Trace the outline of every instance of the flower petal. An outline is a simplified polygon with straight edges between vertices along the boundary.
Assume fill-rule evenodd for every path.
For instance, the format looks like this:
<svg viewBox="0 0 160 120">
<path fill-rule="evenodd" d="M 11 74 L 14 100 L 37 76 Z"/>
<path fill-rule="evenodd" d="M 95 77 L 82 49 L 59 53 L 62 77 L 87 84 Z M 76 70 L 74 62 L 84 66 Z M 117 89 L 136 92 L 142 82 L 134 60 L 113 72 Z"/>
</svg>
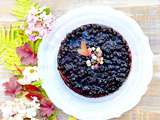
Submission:
<svg viewBox="0 0 160 120">
<path fill-rule="evenodd" d="M 22 45 L 24 46 L 19 47 L 16 49 L 17 53 L 21 59 L 21 63 L 25 65 L 37 65 L 37 54 L 34 53 L 29 45 L 30 44 L 25 43 L 27 44 Z"/>
<path fill-rule="evenodd" d="M 44 116 L 49 117 L 53 112 L 55 108 L 53 104 L 50 100 L 44 99 L 41 100 L 40 109 L 41 115 Z"/>
<path fill-rule="evenodd" d="M 11 79 L 7 82 L 3 83 L 3 85 L 5 88 L 5 94 L 10 96 L 15 97 L 17 93 L 18 94 L 20 91 L 21 93 L 22 87 L 17 81 L 17 78 L 15 77 L 11 77 L 13 78 L 9 78 Z"/>
</svg>

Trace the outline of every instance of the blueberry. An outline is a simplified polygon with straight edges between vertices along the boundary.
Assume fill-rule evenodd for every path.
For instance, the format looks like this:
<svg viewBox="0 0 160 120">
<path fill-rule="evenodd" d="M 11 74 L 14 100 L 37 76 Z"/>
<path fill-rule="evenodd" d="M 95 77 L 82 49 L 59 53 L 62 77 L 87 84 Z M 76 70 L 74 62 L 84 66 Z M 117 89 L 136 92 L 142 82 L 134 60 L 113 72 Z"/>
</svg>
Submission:
<svg viewBox="0 0 160 120">
<path fill-rule="evenodd" d="M 83 32 L 82 33 L 82 38 L 87 39 L 87 37 L 89 37 L 87 32 L 85 31 Z"/>
</svg>

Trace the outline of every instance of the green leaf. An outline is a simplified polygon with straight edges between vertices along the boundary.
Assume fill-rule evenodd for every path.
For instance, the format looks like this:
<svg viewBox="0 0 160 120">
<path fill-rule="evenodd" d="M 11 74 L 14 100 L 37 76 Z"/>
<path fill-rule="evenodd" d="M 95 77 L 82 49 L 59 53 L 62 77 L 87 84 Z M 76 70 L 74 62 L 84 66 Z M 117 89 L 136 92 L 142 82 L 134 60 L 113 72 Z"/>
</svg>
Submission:
<svg viewBox="0 0 160 120">
<path fill-rule="evenodd" d="M 70 117 L 69 115 L 68 120 L 77 120 L 75 117 L 71 116 Z"/>
<path fill-rule="evenodd" d="M 29 41 L 28 38 L 25 37 L 23 31 L 22 32 L 19 28 L 22 24 L 21 22 L 17 22 L 13 24 L 12 23 L 9 27 L 1 26 L 0 25 L 1 30 L 0 28 L 0 36 L 1 34 L 0 41 L 0 64 L 3 64 L 4 65 L 6 69 L 11 70 L 12 73 L 18 74 L 17 70 L 15 66 L 15 65 L 18 66 L 24 66 L 21 63 L 20 59 L 17 54 L 16 52 L 16 48 L 23 45 L 25 43 Z"/>
<path fill-rule="evenodd" d="M 15 76 L 19 79 L 25 78 L 24 77 L 24 75 L 20 74 Z"/>
<path fill-rule="evenodd" d="M 58 110 L 56 110 L 51 114 L 53 115 L 49 116 L 48 120 L 57 120 L 57 118 Z"/>
<path fill-rule="evenodd" d="M 38 39 L 35 43 L 34 48 L 35 53 L 39 52 L 38 51 L 39 46 L 42 41 L 42 39 Z"/>
<path fill-rule="evenodd" d="M 37 86 L 35 87 L 40 87 L 42 85 L 43 81 L 41 80 L 33 82 L 32 81 L 32 85 Z"/>
<path fill-rule="evenodd" d="M 39 46 L 42 40 L 43 39 L 39 39 L 35 41 L 30 41 L 28 42 L 30 46 L 34 52 L 35 53 L 39 52 L 38 51 Z"/>
<path fill-rule="evenodd" d="M 39 88 L 42 95 L 48 98 L 48 96 L 44 89 L 40 86 Z"/>
<path fill-rule="evenodd" d="M 11 13 L 17 17 L 18 19 L 23 20 L 25 19 L 32 7 L 36 7 L 39 5 L 35 3 L 31 0 L 16 0 L 15 7 L 13 8 Z"/>
<path fill-rule="evenodd" d="M 16 98 L 21 98 L 25 95 L 22 93 L 20 93 L 16 95 Z"/>
<path fill-rule="evenodd" d="M 51 11 L 50 8 L 44 8 L 46 9 L 42 10 L 46 12 L 46 15 L 49 15 Z"/>
</svg>

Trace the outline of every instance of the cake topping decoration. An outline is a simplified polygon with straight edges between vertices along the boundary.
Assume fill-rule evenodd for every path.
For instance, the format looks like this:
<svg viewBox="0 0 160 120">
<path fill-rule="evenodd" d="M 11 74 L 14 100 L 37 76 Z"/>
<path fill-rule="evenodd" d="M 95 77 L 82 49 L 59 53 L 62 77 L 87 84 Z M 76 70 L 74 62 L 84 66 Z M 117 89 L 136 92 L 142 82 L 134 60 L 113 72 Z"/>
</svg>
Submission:
<svg viewBox="0 0 160 120">
<path fill-rule="evenodd" d="M 96 24 L 87 24 L 79 27 L 73 30 L 72 32 L 68 33 L 61 43 L 57 57 L 58 69 L 62 79 L 66 86 L 72 90 L 76 93 L 85 97 L 92 98 L 97 98 L 101 97 L 106 96 L 113 93 L 118 90 L 123 84 L 126 80 L 129 74 L 131 68 L 132 60 L 132 55 L 129 47 L 127 42 L 120 33 L 109 27 L 104 25 Z"/>
<path fill-rule="evenodd" d="M 91 52 L 91 50 L 86 48 L 88 47 L 87 46 L 85 41 L 82 41 L 81 43 L 81 47 L 82 48 L 78 49 L 78 53 L 81 55 L 86 56 L 90 56 Z"/>
<path fill-rule="evenodd" d="M 103 60 L 102 51 L 100 47 L 94 48 L 96 47 L 89 47 L 88 49 L 85 41 L 82 41 L 81 44 L 80 49 L 78 49 L 78 53 L 83 56 L 89 57 L 90 59 L 86 61 L 86 64 L 87 66 L 93 68 L 91 69 L 95 69 L 99 68 L 99 64 L 103 64 Z"/>
</svg>

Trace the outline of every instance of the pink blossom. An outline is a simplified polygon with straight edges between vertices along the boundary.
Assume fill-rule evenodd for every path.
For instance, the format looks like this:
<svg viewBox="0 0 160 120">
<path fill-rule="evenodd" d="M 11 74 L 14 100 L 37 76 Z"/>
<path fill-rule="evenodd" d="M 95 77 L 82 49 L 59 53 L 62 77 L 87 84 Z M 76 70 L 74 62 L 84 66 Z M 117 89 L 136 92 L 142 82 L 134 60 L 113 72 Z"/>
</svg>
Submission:
<svg viewBox="0 0 160 120">
<path fill-rule="evenodd" d="M 27 44 L 22 45 L 24 46 L 18 47 L 17 47 L 16 51 L 19 56 L 21 59 L 21 63 L 25 65 L 36 65 L 37 63 L 37 54 L 33 53 L 33 52 L 30 46 L 28 45 L 30 44 L 25 43 Z"/>
<path fill-rule="evenodd" d="M 32 35 L 30 35 L 29 38 L 31 41 L 35 41 L 36 39 L 36 37 Z"/>
<path fill-rule="evenodd" d="M 4 83 L 3 84 L 4 88 L 5 86 L 5 94 L 10 96 L 15 97 L 17 93 L 18 94 L 20 91 L 21 93 L 22 87 L 17 81 L 17 78 L 15 77 L 11 77 L 9 81 Z"/>
<path fill-rule="evenodd" d="M 49 100 L 43 99 L 41 101 L 40 108 L 40 112 L 42 116 L 48 117 L 53 113 L 54 107 L 53 103 Z"/>
<path fill-rule="evenodd" d="M 23 58 L 21 58 L 21 60 L 22 64 L 27 65 L 37 65 L 37 55 L 33 54 L 27 57 Z"/>
<path fill-rule="evenodd" d="M 49 9 L 50 8 L 43 7 L 41 8 L 32 8 L 28 15 L 26 20 L 27 24 L 28 24 L 26 29 L 25 32 L 27 36 L 28 36 L 31 41 L 35 41 L 39 39 L 42 39 L 47 36 L 52 29 L 53 27 L 54 18 Z M 37 32 L 37 34 L 34 34 L 34 32 Z M 48 12 L 45 11 L 47 10 Z"/>
</svg>

